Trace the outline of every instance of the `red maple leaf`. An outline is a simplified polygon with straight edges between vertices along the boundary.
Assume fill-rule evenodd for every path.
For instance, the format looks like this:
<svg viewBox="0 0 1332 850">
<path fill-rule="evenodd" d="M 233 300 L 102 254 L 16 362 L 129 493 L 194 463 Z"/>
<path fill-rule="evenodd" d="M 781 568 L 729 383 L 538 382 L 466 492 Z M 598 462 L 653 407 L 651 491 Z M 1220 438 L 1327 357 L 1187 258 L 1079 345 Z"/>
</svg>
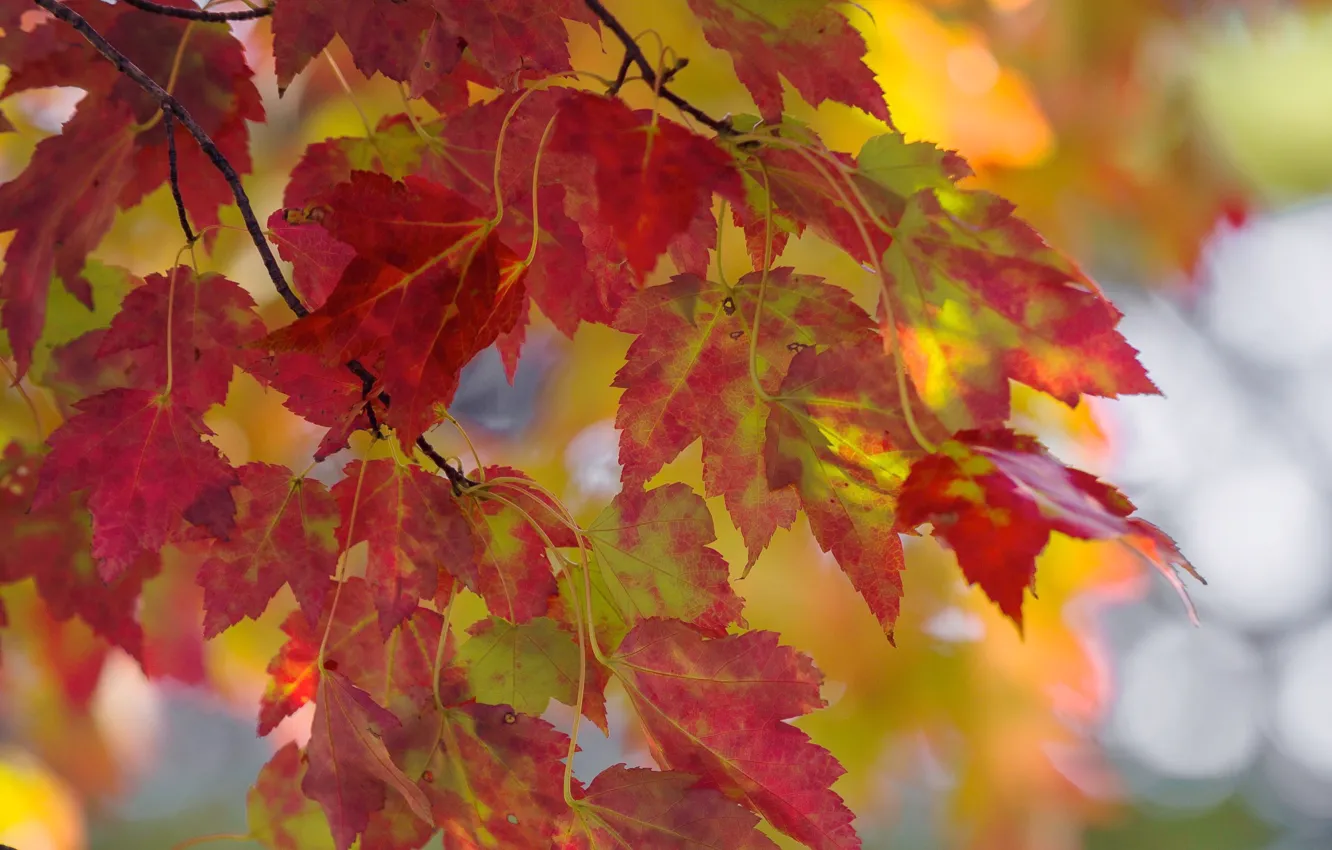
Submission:
<svg viewBox="0 0 1332 850">
<path fill-rule="evenodd" d="M 776 633 L 757 631 L 709 640 L 678 621 L 652 619 L 643 621 L 630 632 L 609 662 L 622 680 L 647 735 L 655 759 L 665 768 L 697 776 L 705 787 L 714 788 L 763 816 L 774 826 L 812 848 L 858 848 L 861 844 L 851 824 L 853 816 L 830 786 L 844 771 L 829 752 L 811 742 L 805 733 L 783 721 L 825 706 L 819 694 L 822 677 L 807 657 L 777 643 Z"/>
<path fill-rule="evenodd" d="M 875 75 L 865 63 L 866 42 L 840 11 L 821 0 L 790 0 L 776 4 L 767 0 L 689 0 L 689 5 L 701 23 L 708 43 L 731 54 L 737 77 L 749 89 L 765 121 L 776 123 L 782 119 L 783 101 L 781 78 L 785 77 L 811 106 L 817 106 L 827 99 L 857 107 L 886 122 L 890 117 Z"/>
<path fill-rule="evenodd" d="M 485 467 L 484 474 L 472 472 L 473 479 L 491 482 L 492 497 L 476 496 L 466 510 L 476 541 L 478 583 L 477 590 L 493 613 L 513 623 L 521 623 L 545 614 L 556 591 L 556 581 L 547 551 L 547 540 L 559 547 L 577 545 L 570 530 L 561 524 L 547 499 L 524 486 L 530 479 L 521 472 L 505 467 Z M 533 528 L 527 517 L 539 525 L 541 534 Z M 496 479 L 508 481 L 508 486 L 497 484 Z"/>
<path fill-rule="evenodd" d="M 570 744 L 567 737 L 542 719 L 518 713 L 509 707 L 466 702 L 425 711 L 416 723 L 390 738 L 390 749 L 429 800 L 436 824 L 443 826 L 446 847 L 547 847 L 554 837 L 560 816 L 567 810 L 562 793 L 563 762 Z"/>
<path fill-rule="evenodd" d="M 504 128 L 499 184 L 505 214 L 497 229 L 507 246 L 520 254 L 529 253 L 537 240 L 525 284 L 532 299 L 563 333 L 572 336 L 581 321 L 608 323 L 625 296 L 633 291 L 634 279 L 629 269 L 616 266 L 611 258 L 602 258 L 580 223 L 595 193 L 584 161 L 557 155 L 549 143 L 537 158 L 546 129 L 571 94 L 567 90 L 554 89 L 532 93 L 504 95 L 486 103 L 475 104 L 435 127 L 444 151 L 423 164 L 432 177 L 462 193 L 474 194 L 479 181 L 494 173 L 501 132 Z M 534 179 L 538 195 L 535 210 L 540 226 L 535 228 L 532 220 Z M 497 210 L 494 197 L 488 197 L 484 211 L 491 215 Z"/>
<path fill-rule="evenodd" d="M 321 461 L 346 447 L 351 433 L 370 428 L 369 410 L 373 410 L 377 421 L 383 421 L 386 410 L 375 387 L 366 388 L 362 380 L 348 369 L 331 368 L 313 353 L 284 351 L 270 354 L 247 364 L 247 370 L 257 379 L 285 395 L 284 406 L 310 423 L 330 428 L 313 454 L 315 462 Z"/>
<path fill-rule="evenodd" d="M 625 388 L 615 422 L 621 431 L 619 456 L 626 484 L 644 483 L 696 439 L 702 438 L 705 492 L 707 496 L 723 495 L 732 518 L 745 537 L 751 566 L 778 527 L 790 527 L 799 503 L 794 491 L 769 486 L 764 461 L 765 430 L 770 406 L 758 393 L 776 393 L 795 352 L 807 348 L 849 343 L 873 333 L 871 319 L 853 302 L 850 292 L 785 267 L 767 272 L 745 275 L 732 287 L 687 275 L 676 276 L 670 283 L 646 289 L 620 311 L 614 327 L 639 335 L 629 349 L 626 364 L 615 377 L 614 386 Z M 756 315 L 758 339 L 751 376 L 750 355 Z M 761 306 L 758 299 L 761 285 L 765 292 Z"/>
<path fill-rule="evenodd" d="M 563 850 L 597 850 L 601 848 L 633 847 L 638 848 L 669 847 L 684 850 L 774 850 L 777 846 L 755 829 L 758 818 L 720 793 L 705 787 L 696 787 L 697 776 L 616 765 L 601 772 L 573 804 L 558 846 Z"/>
<path fill-rule="evenodd" d="M 79 413 L 48 438 L 51 452 L 43 466 L 33 507 L 42 508 L 70 493 L 86 490 L 93 519 L 93 554 L 103 579 L 111 582 L 144 553 L 158 552 L 185 519 L 217 537 L 226 538 L 234 525 L 235 506 L 229 489 L 237 483 L 236 473 L 202 437 L 213 434 L 195 413 L 174 403 L 173 397 L 136 389 L 115 389 L 77 403 Z"/>
<path fill-rule="evenodd" d="M 591 163 L 595 179 L 597 221 L 611 230 L 627 261 L 640 279 L 654 268 L 660 254 L 701 215 L 707 215 L 715 191 L 734 203 L 743 203 L 743 188 L 730 156 L 713 141 L 658 115 L 634 111 L 618 100 L 586 93 L 571 94 L 561 107 L 555 133 L 550 141 L 551 152 L 575 155 Z"/>
<path fill-rule="evenodd" d="M 432 0 L 291 0 L 273 11 L 274 52 L 280 93 L 284 92 L 297 74 L 338 35 L 346 43 L 357 68 L 368 77 L 378 72 L 397 82 L 409 80 L 428 45 L 432 51 L 432 58 L 438 59 L 438 41 L 427 42 L 427 36 L 436 20 L 436 12 Z"/>
<path fill-rule="evenodd" d="M 392 789 L 409 803 L 412 812 L 425 821 L 432 820 L 430 803 L 422 792 L 393 761 L 384 743 L 384 737 L 400 726 L 398 718 L 372 700 L 370 696 L 338 673 L 326 670 L 320 678 L 314 726 L 307 752 L 308 768 L 301 786 L 305 794 L 323 806 L 338 850 L 347 850 L 368 826 L 370 815 L 384 806 L 388 789 Z"/>
<path fill-rule="evenodd" d="M 895 132 L 871 138 L 855 158 L 826 150 L 813 134 L 800 127 L 798 150 L 782 145 L 761 148 L 743 163 L 748 181 L 767 189 L 781 214 L 800 220 L 869 268 L 882 271 L 881 323 L 885 336 L 898 336 L 904 362 L 920 397 L 950 429 L 1001 425 L 1010 413 L 1009 381 L 1018 380 L 1071 404 L 1083 393 L 1107 396 L 1157 392 L 1130 346 L 1116 329 L 1120 314 L 1073 264 L 1048 247 L 1026 223 L 1014 216 L 1012 204 L 988 193 L 961 189 L 955 184 L 972 174 L 962 157 L 924 142 L 908 143 Z M 745 223 L 757 221 L 762 210 L 749 209 Z M 750 207 L 757 207 L 764 197 L 751 191 Z"/>
<path fill-rule="evenodd" d="M 447 478 L 429 473 L 417 466 L 401 466 L 393 459 L 351 462 L 344 470 L 345 476 L 331 490 L 342 516 L 336 538 L 344 550 L 364 540 L 370 543 L 365 578 L 375 596 L 379 623 L 385 637 L 416 608 L 420 599 L 430 600 L 442 589 L 446 596 L 454 577 L 476 588 L 478 579 L 469 524 Z M 440 573 L 449 577 L 449 583 L 440 588 Z"/>
<path fill-rule="evenodd" d="M 466 699 L 465 673 L 452 664 L 453 652 L 451 636 L 441 650 L 439 643 L 444 628 L 441 615 L 425 608 L 416 608 L 386 640 L 377 626 L 378 616 L 372 591 L 363 579 L 351 578 L 341 584 L 325 582 L 324 617 L 314 626 L 299 612 L 291 613 L 281 627 L 288 638 L 269 665 L 270 680 L 261 701 L 259 735 L 268 735 L 278 723 L 314 698 L 321 673 L 318 658 L 321 643 L 324 648 L 323 670 L 336 671 L 399 717 L 413 716 L 423 707 L 434 703 L 436 690 L 444 702 L 451 705 Z M 438 682 L 433 676 L 439 670 Z"/>
<path fill-rule="evenodd" d="M 360 172 L 325 196 L 329 212 L 323 222 L 335 238 L 352 246 L 358 252 L 324 306 L 267 338 L 273 348 L 317 351 L 332 366 L 357 357 L 382 366 L 377 373 L 394 402 L 385 416 L 407 448 L 438 419 L 434 409 L 451 401 L 463 366 L 515 324 L 524 301 L 522 281 L 524 267 L 517 257 L 502 246 L 488 224 L 462 196 L 429 181 L 413 177 L 400 184 L 382 175 Z"/>
<path fill-rule="evenodd" d="M 803 504 L 816 540 L 824 551 L 831 552 L 891 639 L 900 604 L 904 552 L 893 523 L 898 494 L 912 457 L 919 451 L 908 428 L 892 361 L 883 354 L 881 340 L 874 336 L 854 346 L 837 347 L 820 353 L 807 349 L 794 359 L 780 391 L 782 399 L 768 419 L 765 449 L 769 484 L 774 488 L 793 486 Z M 906 399 L 930 436 L 941 439 L 946 433 L 927 417 L 923 406 L 913 396 Z"/>
<path fill-rule="evenodd" d="M 29 165 L 18 177 L 0 187 L 0 232 L 17 231 L 5 252 L 5 268 L 0 274 L 0 298 L 5 302 L 1 314 L 21 376 L 30 367 L 32 351 L 45 324 L 48 287 L 54 275 L 85 305 L 92 305 L 92 290 L 82 273 L 86 258 L 108 232 L 117 211 L 117 199 L 131 178 L 129 165 L 133 152 L 132 115 L 124 104 L 108 104 L 99 109 L 83 106 L 60 135 L 40 141 Z"/>
<path fill-rule="evenodd" d="M 555 73 L 570 70 L 565 19 L 595 26 L 598 21 L 581 0 L 551 0 L 535 4 L 527 0 L 487 0 L 487 2 L 436 2 L 436 7 L 449 30 L 465 41 L 468 49 L 480 66 L 497 80 L 507 80 L 524 71 Z"/>
<path fill-rule="evenodd" d="M 1023 591 L 1034 586 L 1037 557 L 1055 531 L 1083 540 L 1121 539 L 1145 556 L 1188 601 L 1175 570 L 1180 568 L 1202 581 L 1166 535 L 1142 519 L 1130 517 L 1135 509 L 1131 502 L 1114 488 L 1083 471 L 1066 467 L 1034 438 L 1004 429 L 960 432 L 929 455 L 914 462 L 901 492 L 898 520 L 903 529 L 931 522 L 935 533 L 957 553 L 959 565 L 969 582 L 976 584 L 1021 628 Z"/>
<path fill-rule="evenodd" d="M 170 391 L 173 403 L 192 413 L 203 414 L 210 406 L 224 402 L 234 367 L 248 368 L 258 355 L 247 346 L 264 335 L 265 328 L 255 311 L 252 297 L 236 283 L 212 272 L 197 278 L 190 267 L 179 266 L 164 275 L 154 274 L 127 295 L 118 313 L 103 336 L 96 355 L 100 358 L 120 355 L 128 358 L 125 386 L 136 389 Z"/>
<path fill-rule="evenodd" d="M 368 171 L 385 174 L 397 180 L 419 172 L 431 162 L 430 146 L 405 114 L 384 117 L 369 136 L 329 138 L 309 145 L 291 171 L 283 195 L 283 202 L 294 224 L 300 221 L 300 227 L 318 227 L 327 210 L 317 202 L 337 185 L 350 181 L 355 171 Z"/>
<path fill-rule="evenodd" d="M 313 479 L 296 477 L 285 467 L 252 462 L 238 469 L 239 487 L 232 492 L 236 505 L 236 528 L 227 540 L 213 541 L 198 574 L 198 582 L 205 590 L 204 636 L 213 637 L 245 617 L 258 618 L 283 585 L 290 585 L 310 624 L 320 621 L 328 582 L 336 566 L 338 555 L 332 532 L 338 516 L 336 503 L 322 483 Z"/>
<path fill-rule="evenodd" d="M 293 286 L 308 309 L 316 309 L 325 302 L 355 254 L 352 247 L 335 239 L 317 223 L 317 216 L 311 216 L 296 208 L 286 208 L 273 212 L 268 221 L 269 235 L 281 256 L 293 265 Z"/>
<path fill-rule="evenodd" d="M 91 533 L 89 517 L 78 496 L 62 497 L 41 508 L 33 509 L 32 503 L 43 459 L 14 442 L 7 445 L 0 459 L 0 539 L 6 542 L 0 553 L 0 583 L 15 582 L 31 576 L 52 617 L 62 622 L 77 616 L 97 634 L 142 662 L 144 636 L 138 615 L 138 601 L 144 583 L 161 569 L 157 552 L 143 554 L 111 582 L 103 581 L 91 556 Z"/>
<path fill-rule="evenodd" d="M 304 795 L 301 788 L 307 769 L 306 756 L 296 744 L 289 742 L 274 754 L 260 771 L 247 796 L 247 819 L 250 837 L 272 850 L 321 850 L 333 847 L 333 840 L 326 822 L 316 803 Z"/>
</svg>

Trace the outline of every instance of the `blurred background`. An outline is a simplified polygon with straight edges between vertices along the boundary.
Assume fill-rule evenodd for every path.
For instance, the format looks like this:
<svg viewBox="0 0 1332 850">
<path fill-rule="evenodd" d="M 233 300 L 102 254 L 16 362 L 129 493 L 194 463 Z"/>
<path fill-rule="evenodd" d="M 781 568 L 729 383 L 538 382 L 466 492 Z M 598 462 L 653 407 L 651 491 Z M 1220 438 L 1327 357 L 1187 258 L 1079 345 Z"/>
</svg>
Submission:
<svg viewBox="0 0 1332 850">
<path fill-rule="evenodd" d="M 1116 546 L 1055 539 L 1042 558 L 1025 639 L 958 575 L 952 556 L 927 540 L 912 547 L 896 650 L 802 523 L 779 536 L 751 575 L 738 583 L 751 627 L 776 629 L 826 671 L 829 708 L 800 723 L 849 768 L 839 785 L 871 850 L 1319 850 L 1332 849 L 1332 488 L 1332 298 L 1332 4 L 1276 0 L 863 0 L 843 7 L 865 36 L 899 130 L 963 152 L 986 185 L 1009 197 L 1051 242 L 1081 261 L 1126 313 L 1123 329 L 1167 397 L 1088 403 L 1071 410 L 1033 392 L 1020 392 L 1016 427 L 1039 433 L 1062 458 L 1123 486 L 1146 517 L 1174 535 L 1211 585 L 1193 592 L 1203 624 L 1193 627 L 1172 592 Z M 290 598 L 205 646 L 198 638 L 199 595 L 186 565 L 148 583 L 143 604 L 159 624 L 147 637 L 154 679 L 75 621 L 55 621 L 27 582 L 0 588 L 10 615 L 0 677 L 0 842 L 24 850 L 163 848 L 205 833 L 245 832 L 244 793 L 276 746 L 309 733 L 305 710 L 264 741 L 253 736 L 255 708 Z M 522 468 L 558 492 L 587 521 L 618 489 L 612 379 L 629 340 L 604 328 L 587 328 L 571 341 L 538 320 L 513 387 L 490 352 L 471 365 L 454 407 L 486 460 Z M 357 106 L 371 121 L 402 110 L 395 86 L 357 79 L 340 45 L 332 52 L 356 91 L 353 105 L 322 61 L 277 99 L 265 25 L 239 25 L 268 101 L 269 123 L 253 127 L 255 207 L 264 214 L 280 206 L 284 177 L 309 141 L 364 133 Z M 280 397 L 241 374 L 208 421 L 232 463 L 260 460 L 304 468 L 322 433 L 283 410 Z M 689 64 L 676 88 L 711 113 L 752 110 L 724 55 L 707 47 L 681 0 L 608 3 L 634 32 L 649 28 Z M 96 258 L 143 274 L 172 265 L 180 236 L 166 189 L 120 219 Z M 0 135 L 0 180 L 19 173 L 37 141 L 66 121 L 80 92 L 51 89 L 0 102 L 18 132 Z M 273 326 L 287 321 L 245 237 L 224 231 L 208 264 L 252 289 Z M 792 115 L 813 123 L 833 148 L 854 151 L 883 125 L 836 104 L 812 111 L 787 90 Z M 585 778 L 614 762 L 647 763 L 614 697 L 611 740 L 584 726 L 578 773 Z M 793 244 L 782 261 L 870 296 L 865 271 L 812 238 Z M 577 67 L 612 76 L 620 59 L 583 26 L 570 26 Z M 16 391 L 0 394 L 0 441 L 32 434 L 32 418 Z M 106 320 L 77 316 L 72 300 L 51 306 L 63 323 L 51 346 Z M 696 445 L 657 479 L 699 480 Z M 744 549 L 716 503 L 721 551 L 738 564 Z M 314 469 L 329 482 L 367 446 L 360 442 Z M 59 416 L 41 394 L 42 354 L 31 390 L 50 430 Z M 743 262 L 740 238 L 729 233 L 728 259 Z M 553 703 L 548 719 L 567 728 L 569 711 Z M 480 616 L 480 604 L 456 612 L 460 626 Z M 440 431 L 437 440 L 462 455 L 456 435 Z"/>
</svg>

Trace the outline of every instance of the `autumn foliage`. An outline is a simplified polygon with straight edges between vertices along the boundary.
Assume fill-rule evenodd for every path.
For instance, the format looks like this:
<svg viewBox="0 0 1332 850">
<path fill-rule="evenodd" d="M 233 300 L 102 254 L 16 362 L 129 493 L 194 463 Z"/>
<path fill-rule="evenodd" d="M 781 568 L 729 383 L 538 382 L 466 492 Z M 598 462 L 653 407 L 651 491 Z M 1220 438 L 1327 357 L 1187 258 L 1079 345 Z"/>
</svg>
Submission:
<svg viewBox="0 0 1332 850">
<path fill-rule="evenodd" d="M 1013 381 L 1063 400 L 1157 391 L 1116 327 L 1120 314 L 1074 264 L 1047 246 L 1001 197 L 967 187 L 969 168 L 958 155 L 896 133 L 853 23 L 824 0 L 688 0 L 710 44 L 729 53 L 758 114 L 714 119 L 670 90 L 686 65 L 651 59 L 598 0 L 276 0 L 272 6 L 202 11 L 188 0 L 0 0 L 0 63 L 11 71 L 4 93 L 68 85 L 88 92 L 61 133 L 40 142 L 26 170 L 0 188 L 0 231 L 12 231 L 0 277 L 1 316 L 15 375 L 52 394 L 65 419 L 43 445 L 10 442 L 0 460 L 0 582 L 32 578 L 55 618 L 76 617 L 159 676 L 183 662 L 145 649 L 144 581 L 189 561 L 203 590 L 204 638 L 263 614 L 284 585 L 296 597 L 257 717 L 260 735 L 309 702 L 316 706 L 309 744 L 282 747 L 258 777 L 249 801 L 251 837 L 272 848 L 418 848 L 442 829 L 446 847 L 770 848 L 773 830 L 815 849 L 859 847 L 852 814 L 832 787 L 844 768 L 789 721 L 822 708 L 820 671 L 773 632 L 748 629 L 732 577 L 760 565 L 770 539 L 803 515 L 892 641 L 903 598 L 904 536 L 927 530 L 956 552 L 959 568 L 1017 624 L 1050 533 L 1125 541 L 1177 585 L 1183 558 L 1120 494 L 1009 427 Z M 569 336 L 585 323 L 606 325 L 633 338 L 617 377 L 622 491 L 586 527 L 540 482 L 511 467 L 460 465 L 431 446 L 468 362 L 495 345 L 512 378 L 534 309 Z M 265 118 L 248 59 L 229 22 L 269 16 L 280 91 L 337 37 L 362 73 L 401 82 L 407 108 L 362 137 L 312 143 L 289 176 L 282 210 L 254 210 L 239 180 L 250 171 L 250 125 Z M 209 250 L 224 206 L 236 203 L 288 318 L 266 325 L 245 286 L 191 267 L 123 271 L 88 260 L 122 212 L 169 185 L 190 251 Z M 214 445 L 203 414 L 225 400 L 236 369 L 284 396 L 289 410 L 328 431 L 310 461 L 331 457 L 359 430 L 393 444 L 391 454 L 351 461 L 333 487 L 272 463 L 233 466 Z M 621 686 L 660 770 L 615 766 L 584 783 L 571 774 L 576 741 L 540 717 L 554 699 L 605 729 L 609 683 Z M 838 100 L 883 121 L 886 129 L 854 155 L 828 149 L 810 128 L 783 120 L 783 79 L 810 104 Z M 781 263 L 795 235 L 826 240 L 861 266 L 880 292 L 868 311 L 846 287 Z M 90 309 L 116 291 L 124 300 L 110 322 L 52 347 L 44 343 L 51 287 L 61 287 Z M 616 80 L 571 71 L 565 21 L 592 26 L 624 60 Z M 728 281 L 713 267 L 720 228 L 742 228 L 753 271 Z M 705 497 L 720 497 L 749 554 L 745 565 L 723 560 Z M 650 485 L 664 466 L 701 441 L 702 482 Z M 453 600 L 466 590 L 483 598 L 489 615 L 463 632 L 448 625 Z M 633 109 L 618 96 L 629 85 L 650 89 L 656 108 Z"/>
</svg>

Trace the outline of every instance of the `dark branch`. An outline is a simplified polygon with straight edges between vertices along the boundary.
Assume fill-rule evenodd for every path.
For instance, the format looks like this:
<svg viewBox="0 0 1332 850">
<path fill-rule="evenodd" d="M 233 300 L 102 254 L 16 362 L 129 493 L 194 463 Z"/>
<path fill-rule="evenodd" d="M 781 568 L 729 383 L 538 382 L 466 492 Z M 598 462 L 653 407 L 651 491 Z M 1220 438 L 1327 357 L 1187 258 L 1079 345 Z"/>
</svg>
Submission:
<svg viewBox="0 0 1332 850">
<path fill-rule="evenodd" d="M 415 445 L 438 467 L 444 472 L 451 482 L 455 495 L 461 495 L 464 488 L 472 487 L 477 485 L 456 469 L 432 446 L 422 437 L 418 438 Z"/>
<path fill-rule="evenodd" d="M 32 0 L 35 4 L 71 26 L 122 73 L 156 99 L 163 111 L 169 142 L 168 151 L 172 166 L 172 185 L 187 237 L 193 239 L 179 194 L 175 165 L 173 119 L 178 119 L 196 141 L 230 187 L 249 234 L 262 259 L 275 288 L 291 311 L 300 318 L 311 313 L 288 284 L 260 226 L 237 173 L 209 136 L 178 101 L 103 37 L 80 15 L 58 0 Z M 422 436 L 415 443 L 449 478 L 456 492 L 472 483 L 463 473 L 450 465 Z M 378 379 L 357 360 L 352 360 L 346 366 L 361 379 L 368 393 Z M 390 402 L 389 394 L 382 392 L 377 397 L 387 407 Z"/>
<path fill-rule="evenodd" d="M 169 6 L 150 0 L 121 0 L 127 4 L 144 11 L 165 16 L 204 22 L 225 22 L 258 19 L 272 14 L 274 6 L 270 5 L 255 9 L 248 9 L 225 12 L 216 12 L 197 9 L 188 9 Z"/>
<path fill-rule="evenodd" d="M 258 222 L 237 173 L 207 134 L 177 100 L 113 46 L 80 15 L 58 0 L 34 0 L 35 4 L 71 26 L 122 73 L 155 98 L 163 111 L 171 113 L 191 134 L 230 187 L 251 238 L 259 252 L 272 282 L 290 309 L 299 316 L 308 315 L 308 311 L 287 283 Z"/>
<path fill-rule="evenodd" d="M 167 136 L 168 144 L 169 178 L 170 186 L 177 210 L 181 226 L 188 243 L 193 244 L 198 238 L 190 226 L 179 182 L 178 161 L 174 130 L 174 122 L 173 113 L 165 108 L 162 112 L 165 131 Z"/>
<path fill-rule="evenodd" d="M 623 58 L 615 79 L 612 84 L 607 90 L 607 94 L 612 96 L 617 95 L 625 83 L 627 78 L 628 72 L 633 64 L 633 58 L 629 51 L 625 51 Z"/>
<path fill-rule="evenodd" d="M 665 83 L 682 68 L 682 63 L 667 71 L 659 82 L 655 67 L 648 59 L 632 36 L 600 0 L 584 0 L 586 5 L 621 42 L 626 52 L 627 59 L 637 65 L 645 81 L 663 98 L 720 135 L 737 135 L 737 131 L 731 126 L 728 120 L 714 118 L 666 87 Z"/>
</svg>

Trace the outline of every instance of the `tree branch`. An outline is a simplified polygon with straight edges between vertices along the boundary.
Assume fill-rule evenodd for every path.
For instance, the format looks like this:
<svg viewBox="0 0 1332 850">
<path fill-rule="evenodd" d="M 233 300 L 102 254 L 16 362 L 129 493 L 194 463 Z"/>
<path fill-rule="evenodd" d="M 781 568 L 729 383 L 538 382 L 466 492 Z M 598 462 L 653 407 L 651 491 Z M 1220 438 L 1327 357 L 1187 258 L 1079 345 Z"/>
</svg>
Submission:
<svg viewBox="0 0 1332 850">
<path fill-rule="evenodd" d="M 248 231 L 260 254 L 271 280 L 288 307 L 299 316 L 308 315 L 308 311 L 287 283 L 259 224 L 237 173 L 209 136 L 176 99 L 134 64 L 128 57 L 113 46 L 79 14 L 58 0 L 32 0 L 35 4 L 71 26 L 122 73 L 156 99 L 163 111 L 171 113 L 191 134 L 230 187 Z"/>
<path fill-rule="evenodd" d="M 179 181 L 178 160 L 175 138 L 173 113 L 169 110 L 163 109 L 162 115 L 168 143 L 169 182 L 181 226 L 188 243 L 192 245 L 198 238 L 190 226 Z"/>
<path fill-rule="evenodd" d="M 32 0 L 35 4 L 72 27 L 123 74 L 156 99 L 162 109 L 169 142 L 168 153 L 173 165 L 174 136 L 172 119 L 178 119 L 196 141 L 230 187 L 247 230 L 263 261 L 274 287 L 292 312 L 299 317 L 308 316 L 310 312 L 287 282 L 259 223 L 237 173 L 209 136 L 178 101 L 93 28 L 83 17 L 58 0 Z M 417 439 L 416 446 L 446 474 L 456 491 L 473 483 L 459 470 L 451 466 L 422 436 Z M 361 379 L 368 392 L 378 380 L 359 360 L 351 360 L 346 366 Z M 172 168 L 172 186 L 187 237 L 193 241 L 180 196 L 174 168 Z M 388 394 L 381 391 L 377 397 L 387 407 L 391 403 Z M 145 0 L 135 0 L 131 3 L 137 7 Z"/>
<path fill-rule="evenodd" d="M 225 22 L 257 19 L 273 14 L 273 5 L 258 8 L 224 12 L 216 12 L 199 9 L 188 9 L 169 6 L 150 0 L 120 0 L 126 4 L 144 11 L 165 16 L 203 22 Z"/>
<path fill-rule="evenodd" d="M 657 91 L 660 96 L 720 135 L 727 136 L 737 135 L 737 131 L 731 126 L 729 119 L 715 119 L 666 87 L 665 83 L 684 66 L 680 64 L 665 73 L 659 83 L 655 67 L 648 59 L 632 36 L 600 0 L 584 0 L 586 5 L 621 42 L 626 52 L 625 68 L 629 61 L 638 66 L 644 80 Z M 617 78 L 617 82 L 622 82 L 622 78 Z"/>
</svg>

